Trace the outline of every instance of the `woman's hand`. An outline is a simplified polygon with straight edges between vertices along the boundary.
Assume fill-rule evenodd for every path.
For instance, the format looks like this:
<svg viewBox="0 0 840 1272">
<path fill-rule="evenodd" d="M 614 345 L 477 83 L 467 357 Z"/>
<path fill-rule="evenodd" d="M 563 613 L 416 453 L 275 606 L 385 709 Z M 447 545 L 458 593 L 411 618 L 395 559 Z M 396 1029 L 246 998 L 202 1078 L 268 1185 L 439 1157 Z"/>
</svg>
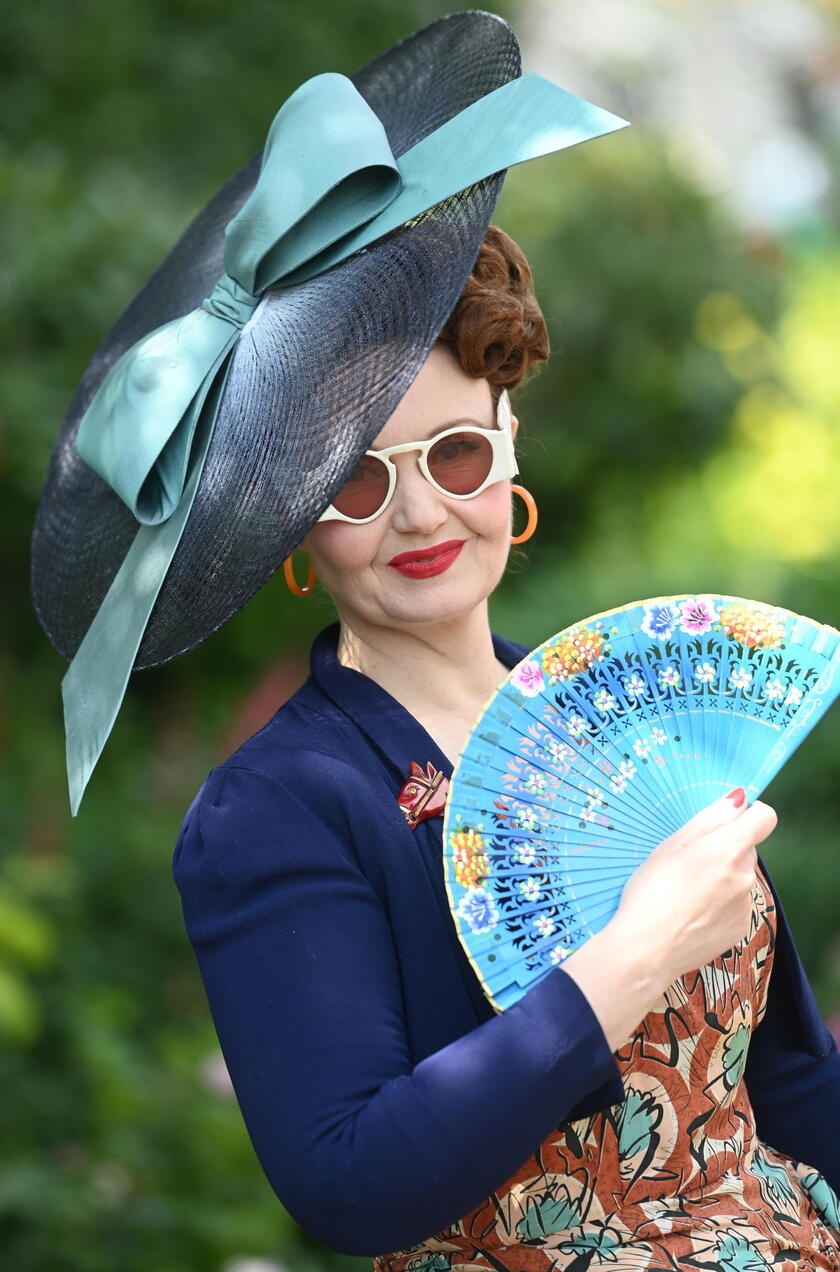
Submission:
<svg viewBox="0 0 840 1272">
<path fill-rule="evenodd" d="M 704 808 L 667 839 L 660 843 L 626 881 L 617 912 L 610 921 L 635 948 L 645 950 L 653 966 L 658 966 L 668 985 L 684 972 L 701 967 L 746 937 L 750 920 L 757 859 L 756 847 L 770 835 L 778 822 L 774 808 L 759 801 L 741 808 L 727 795 Z"/>
</svg>

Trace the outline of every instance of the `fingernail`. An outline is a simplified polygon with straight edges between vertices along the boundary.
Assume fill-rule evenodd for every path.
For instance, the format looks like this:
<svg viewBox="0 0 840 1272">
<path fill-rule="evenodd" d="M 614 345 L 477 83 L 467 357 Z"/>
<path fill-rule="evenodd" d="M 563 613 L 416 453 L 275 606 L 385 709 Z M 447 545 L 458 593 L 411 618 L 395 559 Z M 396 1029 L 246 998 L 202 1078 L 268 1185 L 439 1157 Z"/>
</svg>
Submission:
<svg viewBox="0 0 840 1272">
<path fill-rule="evenodd" d="M 740 808 L 744 803 L 746 799 L 746 793 L 744 788 L 739 786 L 728 793 L 724 798 L 731 800 L 736 808 Z"/>
</svg>

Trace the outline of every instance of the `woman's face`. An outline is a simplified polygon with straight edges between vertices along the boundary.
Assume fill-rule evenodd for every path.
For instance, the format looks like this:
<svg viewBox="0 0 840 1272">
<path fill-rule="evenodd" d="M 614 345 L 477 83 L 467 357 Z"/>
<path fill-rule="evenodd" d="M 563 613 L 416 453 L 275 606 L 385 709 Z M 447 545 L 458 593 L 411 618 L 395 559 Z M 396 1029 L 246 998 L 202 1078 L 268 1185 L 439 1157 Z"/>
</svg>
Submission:
<svg viewBox="0 0 840 1272">
<path fill-rule="evenodd" d="M 342 619 L 390 627 L 437 623 L 462 617 L 484 602 L 500 580 L 508 557 L 512 512 L 509 479 L 497 481 L 473 498 L 457 499 L 440 494 L 424 477 L 418 465 L 418 451 L 392 456 L 397 469 L 396 487 L 388 507 L 374 521 L 359 525 L 336 520 L 318 523 L 299 545 L 308 552 L 320 580 L 331 594 Z M 449 347 L 437 342 L 397 408 L 373 442 L 371 450 L 422 439 L 466 420 L 488 429 L 495 428 L 495 413 L 488 380 L 467 376 Z M 441 562 L 452 560 L 448 567 L 428 577 L 412 577 L 394 567 L 393 558 L 409 552 L 427 551 L 452 541 L 463 541 L 459 553 L 441 555 Z M 512 428 L 514 435 L 519 422 L 513 417 Z"/>
</svg>

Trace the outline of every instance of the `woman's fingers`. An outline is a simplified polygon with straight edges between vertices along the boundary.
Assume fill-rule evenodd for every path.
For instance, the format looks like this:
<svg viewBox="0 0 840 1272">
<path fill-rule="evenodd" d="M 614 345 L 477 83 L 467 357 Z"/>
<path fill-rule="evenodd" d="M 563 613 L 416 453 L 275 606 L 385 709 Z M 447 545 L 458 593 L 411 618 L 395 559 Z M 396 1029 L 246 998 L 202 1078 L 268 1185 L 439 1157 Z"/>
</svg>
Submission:
<svg viewBox="0 0 840 1272">
<path fill-rule="evenodd" d="M 718 838 L 720 842 L 748 844 L 754 846 L 761 843 L 770 835 L 777 825 L 777 814 L 771 806 L 757 800 L 729 825 L 721 826 Z"/>
<path fill-rule="evenodd" d="M 747 812 L 745 791 L 741 787 L 714 801 L 698 812 L 665 842 L 678 843 L 686 843 L 697 839 L 729 823 L 733 822 Z"/>
</svg>

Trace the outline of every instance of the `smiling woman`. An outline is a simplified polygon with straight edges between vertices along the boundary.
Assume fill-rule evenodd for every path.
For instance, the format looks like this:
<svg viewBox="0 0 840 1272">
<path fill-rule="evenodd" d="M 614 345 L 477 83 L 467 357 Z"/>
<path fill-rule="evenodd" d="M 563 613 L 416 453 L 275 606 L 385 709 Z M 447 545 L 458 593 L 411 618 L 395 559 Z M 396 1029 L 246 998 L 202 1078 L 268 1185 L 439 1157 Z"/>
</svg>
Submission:
<svg viewBox="0 0 840 1272">
<path fill-rule="evenodd" d="M 510 478 L 517 473 L 513 444 L 519 421 L 510 411 L 508 389 L 521 383 L 529 367 L 548 358 L 548 337 L 527 260 L 518 245 L 498 226 L 489 227 L 461 297 L 419 372 L 368 451 L 324 514 L 301 542 L 338 612 L 337 658 L 341 664 L 373 678 L 413 715 L 451 758 L 456 757 L 480 708 L 508 671 L 494 651 L 487 610 L 487 600 L 505 571 L 511 539 L 512 508 Z"/>
<path fill-rule="evenodd" d="M 402 448 L 433 440 L 436 425 L 461 416 L 481 421 L 477 431 L 505 440 L 505 429 L 496 429 L 489 382 L 467 375 L 446 345 L 436 345 L 397 409 L 377 438 L 372 454 L 395 446 L 393 495 L 376 516 L 357 524 L 336 520 L 320 521 L 303 540 L 320 578 L 334 600 L 339 617 L 337 656 L 341 663 L 374 678 L 417 717 L 448 754 L 456 756 L 479 709 L 506 672 L 493 651 L 486 602 L 505 569 L 511 536 L 510 465 L 489 485 L 482 478 L 490 466 L 481 461 L 475 475 L 475 491 L 465 496 L 445 492 L 425 475 L 416 450 Z M 472 465 L 473 456 L 436 459 L 430 451 L 430 470 L 446 481 L 450 467 Z M 471 436 L 462 430 L 445 444 L 461 452 Z"/>
<path fill-rule="evenodd" d="M 480 9 L 435 20 L 348 77 L 329 71 L 303 83 L 276 112 L 264 147 L 200 212 L 93 356 L 54 450 L 33 541 L 33 596 L 45 631 L 72 661 L 63 684 L 73 813 L 114 719 L 130 671 L 173 659 L 216 632 L 302 545 L 335 603 L 338 618 L 314 639 L 308 680 L 264 726 L 207 775 L 183 819 L 172 869 L 225 1060 L 255 1151 L 280 1201 L 311 1233 L 336 1250 L 372 1256 L 388 1272 L 552 1272 L 609 1262 L 612 1272 L 677 1268 L 840 1268 L 840 1246 L 829 1234 L 840 1184 L 840 1073 L 767 873 L 757 874 L 756 848 L 776 825 L 772 808 L 724 798 L 642 861 L 610 922 L 497 1015 L 459 941 L 443 878 L 441 819 L 454 763 L 483 704 L 529 650 L 490 630 L 487 604 L 509 558 L 516 427 L 508 396 L 549 350 L 526 258 L 490 218 L 507 168 L 621 128 L 625 122 L 522 67 L 510 25 Z M 465 832 L 458 864 L 467 879 L 482 869 L 480 846 Z"/>
</svg>

